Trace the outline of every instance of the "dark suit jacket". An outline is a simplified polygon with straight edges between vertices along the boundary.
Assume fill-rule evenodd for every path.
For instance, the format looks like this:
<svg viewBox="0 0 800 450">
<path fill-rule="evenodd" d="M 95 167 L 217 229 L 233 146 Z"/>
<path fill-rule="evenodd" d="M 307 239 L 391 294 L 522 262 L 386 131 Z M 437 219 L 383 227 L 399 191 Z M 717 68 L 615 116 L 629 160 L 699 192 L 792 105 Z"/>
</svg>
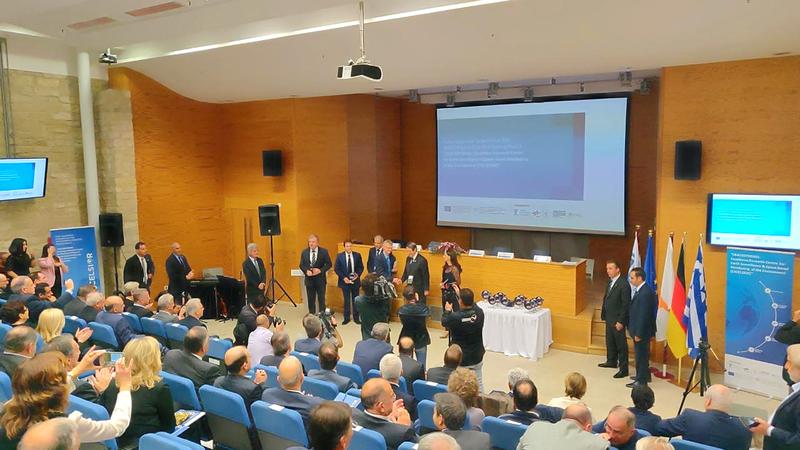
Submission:
<svg viewBox="0 0 800 450">
<path fill-rule="evenodd" d="M 401 279 L 405 283 L 410 275 L 413 276 L 412 286 L 413 286 L 416 292 L 423 292 L 430 289 L 430 274 L 427 261 L 422 255 L 417 255 L 413 262 L 411 256 L 407 257 L 403 273 Z"/>
<path fill-rule="evenodd" d="M 70 316 L 68 315 L 76 316 L 87 322 L 95 321 L 97 314 L 97 310 L 87 305 L 82 301 L 76 297 L 66 303 L 63 309 L 65 316 Z"/>
<path fill-rule="evenodd" d="M 342 252 L 337 255 L 334 266 L 334 270 L 338 278 L 338 286 L 343 287 L 348 286 L 343 280 L 350 275 L 347 270 L 346 252 Z M 352 273 L 356 274 L 356 277 L 352 286 L 358 289 L 360 285 L 360 278 L 364 270 L 363 260 L 360 253 L 352 251 L 353 269 Z"/>
<path fill-rule="evenodd" d="M 627 409 L 634 414 L 636 418 L 636 428 L 647 431 L 653 435 L 655 435 L 657 426 L 662 419 L 660 416 L 646 410 L 641 410 L 635 407 L 630 407 Z M 593 425 L 592 430 L 593 433 L 597 434 L 605 432 L 605 419 Z"/>
<path fill-rule="evenodd" d="M 458 430 L 454 431 L 450 430 L 444 430 L 444 433 L 451 436 L 457 441 L 461 448 L 461 450 L 485 450 L 491 448 L 490 441 L 490 437 L 488 433 L 471 430 Z"/>
<path fill-rule="evenodd" d="M 243 399 L 249 412 L 250 406 L 254 401 L 260 400 L 263 394 L 263 384 L 257 384 L 250 379 L 244 376 L 228 374 L 228 375 L 217 377 L 213 384 L 214 386 L 240 395 Z"/>
<path fill-rule="evenodd" d="M 456 368 L 449 368 L 444 366 L 440 367 L 432 368 L 427 371 L 427 380 L 435 382 L 446 386 L 450 375 Z"/>
<path fill-rule="evenodd" d="M 399 384 L 390 383 L 393 390 L 397 399 L 403 399 L 405 409 L 409 412 L 412 420 L 416 420 L 418 416 L 417 415 L 417 401 L 413 395 L 405 392 L 400 388 Z"/>
<path fill-rule="evenodd" d="M 258 265 L 258 271 L 249 256 L 245 258 L 242 264 L 243 274 L 246 281 L 246 288 L 247 298 L 251 300 L 260 294 L 264 294 L 264 290 L 259 288 L 259 284 L 266 283 L 266 269 L 263 261 L 261 257 L 256 258 L 256 262 Z"/>
<path fill-rule="evenodd" d="M 788 321 L 775 333 L 775 340 L 784 344 L 789 345 L 800 343 L 800 323 L 796 323 L 792 321 Z M 785 366 L 786 357 L 784 359 L 783 378 L 790 387 L 794 383 L 789 376 Z"/>
<path fill-rule="evenodd" d="M 482 309 L 477 306 L 473 307 L 451 312 L 444 312 L 442 316 L 442 325 L 450 330 L 451 338 L 451 342 L 460 345 L 463 353 L 461 366 L 470 366 L 482 362 L 485 351 L 483 343 L 482 333 L 484 324 L 484 314 Z"/>
<path fill-rule="evenodd" d="M 294 348 L 295 351 L 300 352 L 316 355 L 318 355 L 320 346 L 323 344 L 319 339 L 313 338 L 306 338 L 304 339 L 299 339 L 295 341 Z"/>
<path fill-rule="evenodd" d="M 365 378 L 368 371 L 372 369 L 379 369 L 379 363 L 382 357 L 387 354 L 392 352 L 392 347 L 389 343 L 372 338 L 360 341 L 356 345 L 352 362 L 360 367 Z"/>
<path fill-rule="evenodd" d="M 2 353 L 4 354 L 0 354 L 0 371 L 4 372 L 11 378 L 12 378 L 18 366 L 29 359 L 19 355 L 6 353 Z"/>
<path fill-rule="evenodd" d="M 394 278 L 392 270 L 395 266 L 396 262 L 396 258 L 393 252 L 389 257 L 389 266 L 387 267 L 386 259 L 383 253 L 375 258 L 374 264 L 375 268 L 374 273 L 385 278 L 385 279 L 390 280 Z"/>
<path fill-rule="evenodd" d="M 387 450 L 395 450 L 404 442 L 417 442 L 418 438 L 413 428 L 400 424 L 394 423 L 384 419 L 374 417 L 358 410 L 353 410 L 353 421 L 365 428 L 377 432 L 383 436 L 387 446 Z"/>
<path fill-rule="evenodd" d="M 167 384 L 162 379 L 151 390 L 144 386 L 131 392 L 132 402 L 131 418 L 129 426 L 117 441 L 120 446 L 129 445 L 134 442 L 138 442 L 139 437 L 145 434 L 162 431 L 170 433 L 174 431 L 175 425 L 175 420 L 172 395 Z M 109 415 L 113 412 L 119 390 L 113 381 L 106 390 L 101 394 L 100 401 L 108 411 Z"/>
<path fill-rule="evenodd" d="M 368 273 L 375 273 L 375 264 L 376 256 L 383 253 L 381 249 L 375 249 L 373 246 L 369 251 L 367 261 L 367 265 L 366 270 L 367 268 Z"/>
<path fill-rule="evenodd" d="M 266 366 L 272 366 L 279 367 L 280 364 L 287 355 L 282 355 L 278 356 L 274 355 L 266 355 L 260 360 L 259 364 Z"/>
<path fill-rule="evenodd" d="M 204 385 L 212 385 L 217 378 L 223 375 L 222 368 L 218 365 L 207 362 L 200 359 L 186 351 L 181 349 L 168 350 L 164 357 L 163 364 L 163 370 L 170 373 L 184 377 L 191 380 L 197 389 Z"/>
<path fill-rule="evenodd" d="M 185 326 L 190 329 L 193 327 L 198 326 L 206 327 L 206 325 L 201 321 L 193 316 L 188 315 L 183 319 L 175 323 Z"/>
<path fill-rule="evenodd" d="M 188 291 L 188 281 L 186 277 L 191 270 L 188 260 L 184 255 L 181 256 L 183 264 L 180 263 L 174 253 L 172 253 L 166 258 L 165 266 L 168 278 L 169 279 L 168 290 L 175 298 L 175 303 L 182 303 L 181 293 Z"/>
<path fill-rule="evenodd" d="M 306 425 L 308 421 L 311 409 L 318 404 L 323 402 L 324 399 L 305 395 L 297 392 L 291 392 L 279 387 L 266 389 L 263 393 L 262 400 L 268 403 L 280 405 L 298 412 Z"/>
<path fill-rule="evenodd" d="M 679 416 L 661 421 L 656 426 L 655 435 L 668 437 L 681 436 L 687 440 L 728 450 L 749 450 L 752 434 L 742 423 L 739 418 L 718 410 L 710 410 L 703 412 L 691 409 L 685 409 Z"/>
<path fill-rule="evenodd" d="M 402 365 L 402 375 L 406 378 L 409 393 L 413 395 L 413 382 L 417 380 L 425 380 L 425 374 L 423 366 L 413 358 L 406 355 L 399 355 Z"/>
<path fill-rule="evenodd" d="M 313 266 L 310 261 L 310 249 L 306 248 L 302 251 L 299 266 L 304 274 L 309 270 L 313 268 L 317 268 L 320 269 L 320 273 L 313 276 L 305 275 L 305 282 L 307 286 L 316 283 L 324 284 L 326 280 L 326 272 L 333 266 L 328 252 L 325 248 L 319 247 L 317 249 L 317 256 Z"/>
<path fill-rule="evenodd" d="M 345 392 L 352 388 L 357 388 L 357 386 L 350 378 L 340 375 L 334 371 L 330 370 L 317 369 L 313 369 L 308 372 L 308 377 L 324 381 L 330 382 L 335 384 L 340 392 Z"/>
<path fill-rule="evenodd" d="M 148 308 L 138 305 L 134 304 L 129 310 L 130 313 L 134 314 L 140 318 L 149 317 L 153 317 L 153 311 Z"/>
<path fill-rule="evenodd" d="M 631 298 L 630 285 L 627 280 L 624 273 L 620 273 L 619 277 L 610 290 L 607 284 L 601 311 L 601 319 L 607 323 L 613 325 L 617 322 L 627 325 L 628 321 L 628 310 Z"/>
<path fill-rule="evenodd" d="M 96 319 L 97 322 L 111 326 L 115 333 L 120 349 L 124 348 L 127 343 L 136 336 L 127 319 L 126 320 L 122 314 L 111 313 L 103 310 L 100 314 L 99 312 Z"/>
<path fill-rule="evenodd" d="M 125 283 L 132 281 L 138 282 L 140 287 L 149 289 L 152 283 L 152 278 L 147 278 L 145 283 L 143 284 L 145 277 L 138 255 L 134 254 L 126 260 L 123 272 L 123 279 Z M 147 269 L 147 274 L 152 275 L 155 271 L 155 265 L 150 254 L 146 254 L 144 257 Z"/>
<path fill-rule="evenodd" d="M 631 301 L 629 309 L 629 320 L 628 327 L 630 335 L 640 337 L 647 341 L 656 335 L 656 317 L 658 305 L 658 301 L 655 293 L 647 283 L 643 283 L 639 288 Z"/>
<path fill-rule="evenodd" d="M 769 437 L 765 437 L 764 442 L 764 450 L 796 450 L 800 449 L 800 391 L 793 393 L 791 396 L 779 405 L 770 424 L 775 427 Z"/>
<path fill-rule="evenodd" d="M 544 420 L 539 413 L 535 409 L 532 411 L 524 411 L 516 410 L 508 414 L 504 414 L 498 417 L 499 419 L 504 420 L 510 420 L 527 426 L 536 421 L 540 420 Z"/>
<path fill-rule="evenodd" d="M 29 311 L 29 323 L 36 324 L 42 311 L 49 308 L 54 307 L 54 304 L 48 301 L 39 300 L 37 296 L 24 294 L 13 294 L 9 297 L 9 301 L 21 301 L 25 304 Z"/>
</svg>

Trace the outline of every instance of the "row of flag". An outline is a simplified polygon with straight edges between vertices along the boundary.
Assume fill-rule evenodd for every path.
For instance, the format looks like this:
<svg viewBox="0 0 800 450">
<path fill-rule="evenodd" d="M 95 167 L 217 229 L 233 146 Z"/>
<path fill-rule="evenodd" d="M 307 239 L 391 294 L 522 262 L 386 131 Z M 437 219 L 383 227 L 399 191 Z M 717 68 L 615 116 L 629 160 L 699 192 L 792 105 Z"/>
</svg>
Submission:
<svg viewBox="0 0 800 450">
<path fill-rule="evenodd" d="M 647 246 L 644 267 L 641 262 L 637 229 L 635 235 L 629 268 L 629 273 L 633 268 L 642 267 L 646 275 L 646 282 L 660 295 L 656 319 L 656 341 L 665 341 L 675 358 L 679 359 L 688 354 L 693 358 L 697 356 L 701 341 L 707 341 L 707 311 L 706 288 L 703 260 L 702 236 L 698 245 L 697 255 L 691 274 L 690 283 L 687 291 L 686 286 L 684 259 L 685 238 L 681 243 L 676 268 L 673 264 L 674 254 L 672 233 L 668 238 L 665 262 L 660 284 L 662 289 L 657 290 L 653 231 L 648 232 Z"/>
</svg>

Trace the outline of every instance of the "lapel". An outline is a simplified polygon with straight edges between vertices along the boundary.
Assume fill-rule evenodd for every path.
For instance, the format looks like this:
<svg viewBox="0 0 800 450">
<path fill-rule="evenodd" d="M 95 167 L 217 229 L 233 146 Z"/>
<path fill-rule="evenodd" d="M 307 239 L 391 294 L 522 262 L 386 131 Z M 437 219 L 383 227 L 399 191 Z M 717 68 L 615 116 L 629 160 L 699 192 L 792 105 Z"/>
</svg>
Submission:
<svg viewBox="0 0 800 450">
<path fill-rule="evenodd" d="M 776 409 L 772 422 L 774 422 L 779 412 L 790 404 L 795 402 L 799 399 L 798 394 L 800 394 L 800 390 L 796 391 L 798 392 L 794 392 Z"/>
</svg>

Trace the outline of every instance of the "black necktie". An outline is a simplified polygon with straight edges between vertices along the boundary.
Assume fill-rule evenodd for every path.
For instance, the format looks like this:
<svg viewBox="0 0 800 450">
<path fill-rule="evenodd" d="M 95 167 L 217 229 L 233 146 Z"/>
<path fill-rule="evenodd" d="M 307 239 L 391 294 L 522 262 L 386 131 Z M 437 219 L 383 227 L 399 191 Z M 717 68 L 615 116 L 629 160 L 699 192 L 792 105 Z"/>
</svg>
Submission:
<svg viewBox="0 0 800 450">
<path fill-rule="evenodd" d="M 349 274 L 353 273 L 353 268 L 350 254 L 348 254 L 346 255 L 347 263 L 347 273 Z"/>
</svg>

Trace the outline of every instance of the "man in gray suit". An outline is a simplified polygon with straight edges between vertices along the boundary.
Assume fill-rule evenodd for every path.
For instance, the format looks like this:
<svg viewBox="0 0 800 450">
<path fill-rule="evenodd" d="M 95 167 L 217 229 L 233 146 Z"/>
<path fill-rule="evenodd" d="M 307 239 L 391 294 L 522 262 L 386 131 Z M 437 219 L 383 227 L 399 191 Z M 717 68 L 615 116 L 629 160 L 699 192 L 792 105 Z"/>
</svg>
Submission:
<svg viewBox="0 0 800 450">
<path fill-rule="evenodd" d="M 174 314 L 175 307 L 173 295 L 166 293 L 158 298 L 157 302 L 158 312 L 153 315 L 152 317 L 165 323 L 175 323 L 184 318 L 182 314 L 178 315 Z"/>
<path fill-rule="evenodd" d="M 351 379 L 336 373 L 335 368 L 339 360 L 338 350 L 336 345 L 330 341 L 326 341 L 319 347 L 319 361 L 321 369 L 314 369 L 309 371 L 308 377 L 330 382 L 336 385 L 340 392 L 345 392 L 352 388 L 357 388 L 357 386 Z"/>
<path fill-rule="evenodd" d="M 561 450 L 601 450 L 609 448 L 609 442 L 591 433 L 592 423 L 591 413 L 585 405 L 570 405 L 565 409 L 562 420 L 555 423 L 544 421 L 533 422 L 528 428 L 520 440 L 516 450 L 525 450 L 557 448 Z"/>
<path fill-rule="evenodd" d="M 184 337 L 184 349 L 174 349 L 167 352 L 164 358 L 163 369 L 164 371 L 190 379 L 198 390 L 202 385 L 213 385 L 216 378 L 222 376 L 223 372 L 220 366 L 202 360 L 208 350 L 208 332 L 205 327 L 197 326 L 191 328 Z"/>
<path fill-rule="evenodd" d="M 486 433 L 478 431 L 468 430 L 462 430 L 466 418 L 467 410 L 466 406 L 462 400 L 456 395 L 451 393 L 439 393 L 434 396 L 435 406 L 433 414 L 433 421 L 437 428 L 455 439 L 460 446 L 462 450 L 485 450 L 490 448 L 490 436 Z"/>
</svg>

